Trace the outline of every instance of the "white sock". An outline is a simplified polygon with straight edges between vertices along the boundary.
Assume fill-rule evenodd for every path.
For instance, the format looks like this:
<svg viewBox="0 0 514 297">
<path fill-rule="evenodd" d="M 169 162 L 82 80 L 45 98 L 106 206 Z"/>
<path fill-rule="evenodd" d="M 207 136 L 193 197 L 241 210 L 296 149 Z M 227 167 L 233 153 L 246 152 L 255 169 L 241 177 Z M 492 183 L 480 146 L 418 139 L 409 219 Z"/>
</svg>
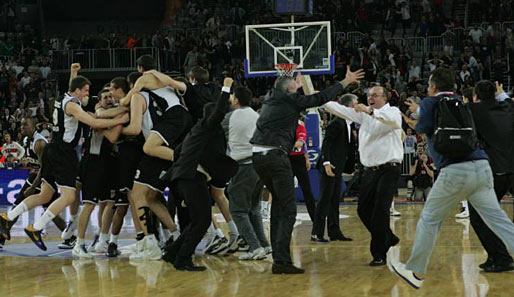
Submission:
<svg viewBox="0 0 514 297">
<path fill-rule="evenodd" d="M 221 229 L 217 228 L 219 229 L 216 229 L 216 233 L 220 238 L 224 238 L 225 237 Z"/>
<path fill-rule="evenodd" d="M 36 220 L 34 224 L 34 228 L 37 230 L 42 230 L 51 220 L 57 216 L 49 211 L 51 210 L 46 210 L 41 217 Z"/>
<path fill-rule="evenodd" d="M 176 240 L 180 235 L 180 234 L 179 230 L 177 230 L 171 233 L 173 237 L 173 240 Z"/>
<path fill-rule="evenodd" d="M 269 204 L 269 202 L 267 201 L 262 201 L 261 208 L 263 210 L 268 210 Z"/>
<path fill-rule="evenodd" d="M 236 225 L 233 220 L 229 222 L 228 221 L 229 233 L 231 236 L 235 235 L 235 236 L 239 235 L 239 233 Z"/>
<path fill-rule="evenodd" d="M 463 201 L 462 202 L 462 206 L 465 210 L 463 211 L 467 211 L 468 209 L 468 202 L 469 201 L 465 200 Z"/>
<path fill-rule="evenodd" d="M 11 221 L 15 219 L 23 213 L 28 211 L 28 209 L 27 205 L 23 202 L 22 201 L 19 205 L 9 211 L 8 211 L 7 215 L 9 220 Z"/>
<path fill-rule="evenodd" d="M 169 240 L 169 239 L 172 235 L 172 232 L 168 229 L 164 229 L 162 230 L 163 238 L 165 242 Z"/>
<path fill-rule="evenodd" d="M 118 240 L 119 235 L 115 235 L 111 234 L 110 238 L 110 242 L 116 244 L 117 246 Z"/>
<path fill-rule="evenodd" d="M 213 224 L 212 221 L 207 231 L 208 234 L 212 236 L 214 236 L 216 233 L 216 229 L 215 229 Z"/>
<path fill-rule="evenodd" d="M 394 200 L 391 204 L 391 209 L 394 209 Z"/>
<path fill-rule="evenodd" d="M 77 241 L 76 245 L 77 244 L 78 246 L 82 246 L 85 245 L 85 240 L 83 239 L 78 238 Z"/>
<path fill-rule="evenodd" d="M 109 240 L 109 236 L 108 234 L 100 233 L 99 240 L 99 242 L 107 242 Z"/>
</svg>

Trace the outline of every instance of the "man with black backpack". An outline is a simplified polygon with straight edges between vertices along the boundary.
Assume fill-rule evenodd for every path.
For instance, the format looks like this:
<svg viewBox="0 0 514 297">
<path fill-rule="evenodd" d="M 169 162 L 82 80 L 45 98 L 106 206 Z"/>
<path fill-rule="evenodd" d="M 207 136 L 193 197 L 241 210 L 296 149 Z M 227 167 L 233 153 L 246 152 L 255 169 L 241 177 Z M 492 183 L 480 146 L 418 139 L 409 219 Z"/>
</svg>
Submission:
<svg viewBox="0 0 514 297">
<path fill-rule="evenodd" d="M 392 267 L 396 274 L 417 290 L 422 286 L 424 279 L 419 276 L 426 273 L 429 259 L 435 244 L 436 237 L 442 222 L 456 202 L 462 199 L 468 199 L 480 215 L 511 251 L 514 251 L 514 225 L 497 202 L 493 184 L 493 177 L 486 153 L 479 146 L 471 113 L 458 96 L 453 92 L 455 83 L 453 74 L 450 70 L 443 68 L 437 68 L 429 78 L 428 97 L 423 100 L 419 108 L 419 119 L 415 127 L 417 132 L 426 134 L 428 141 L 428 150 L 440 173 L 428 197 L 417 225 L 415 241 L 409 260 L 405 264 L 398 262 L 393 262 Z"/>
</svg>

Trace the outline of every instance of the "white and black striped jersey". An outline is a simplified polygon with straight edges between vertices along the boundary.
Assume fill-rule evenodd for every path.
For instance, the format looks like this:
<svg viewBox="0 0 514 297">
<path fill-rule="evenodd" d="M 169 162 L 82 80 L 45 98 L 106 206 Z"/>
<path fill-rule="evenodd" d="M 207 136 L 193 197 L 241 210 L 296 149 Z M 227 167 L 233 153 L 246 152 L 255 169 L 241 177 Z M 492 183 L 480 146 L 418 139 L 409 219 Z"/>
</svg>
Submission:
<svg viewBox="0 0 514 297">
<path fill-rule="evenodd" d="M 38 168 L 40 165 L 40 161 L 39 163 L 38 157 L 35 151 L 35 146 L 38 141 L 43 141 L 48 144 L 48 140 L 42 135 L 36 131 L 35 131 L 31 139 L 27 136 L 23 139 L 23 146 L 25 149 L 25 154 L 28 159 L 30 168 Z"/>
<path fill-rule="evenodd" d="M 149 103 L 148 109 L 150 113 L 151 119 L 154 124 L 158 122 L 165 112 L 171 108 L 178 105 L 186 109 L 181 103 L 179 98 L 174 88 L 169 87 L 164 87 L 159 89 L 153 90 L 143 89 L 142 94 L 147 93 L 149 96 Z"/>
<path fill-rule="evenodd" d="M 53 142 L 63 144 L 68 147 L 74 149 L 77 145 L 82 135 L 81 123 L 74 117 L 66 114 L 65 109 L 67 104 L 71 102 L 78 104 L 79 107 L 82 108 L 80 100 L 78 98 L 70 96 L 67 92 L 63 98 L 55 101 L 54 107 L 53 120 Z"/>
</svg>

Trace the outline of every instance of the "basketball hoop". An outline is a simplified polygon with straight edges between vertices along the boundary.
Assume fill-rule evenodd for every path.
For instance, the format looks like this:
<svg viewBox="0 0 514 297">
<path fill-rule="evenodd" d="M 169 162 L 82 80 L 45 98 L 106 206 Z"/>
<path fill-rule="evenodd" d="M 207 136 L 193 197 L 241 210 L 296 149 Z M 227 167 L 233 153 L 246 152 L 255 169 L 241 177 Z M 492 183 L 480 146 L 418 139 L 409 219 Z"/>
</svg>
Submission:
<svg viewBox="0 0 514 297">
<path fill-rule="evenodd" d="M 281 63 L 283 64 L 275 64 L 275 68 L 279 76 L 284 77 L 282 76 L 293 77 L 294 73 L 295 68 L 296 70 L 297 64 Z"/>
</svg>

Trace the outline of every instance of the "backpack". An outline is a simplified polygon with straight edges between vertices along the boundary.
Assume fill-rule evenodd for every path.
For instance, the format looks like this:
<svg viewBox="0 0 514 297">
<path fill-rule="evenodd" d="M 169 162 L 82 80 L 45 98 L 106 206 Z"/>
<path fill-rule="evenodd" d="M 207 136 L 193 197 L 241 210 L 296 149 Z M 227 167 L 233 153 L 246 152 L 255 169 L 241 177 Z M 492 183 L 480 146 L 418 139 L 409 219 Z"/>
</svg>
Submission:
<svg viewBox="0 0 514 297">
<path fill-rule="evenodd" d="M 464 158 L 470 155 L 478 146 L 478 140 L 471 112 L 467 106 L 457 97 L 440 97 L 435 109 L 434 121 L 435 125 L 435 131 L 432 138 L 434 149 L 445 158 L 453 159 Z"/>
</svg>

